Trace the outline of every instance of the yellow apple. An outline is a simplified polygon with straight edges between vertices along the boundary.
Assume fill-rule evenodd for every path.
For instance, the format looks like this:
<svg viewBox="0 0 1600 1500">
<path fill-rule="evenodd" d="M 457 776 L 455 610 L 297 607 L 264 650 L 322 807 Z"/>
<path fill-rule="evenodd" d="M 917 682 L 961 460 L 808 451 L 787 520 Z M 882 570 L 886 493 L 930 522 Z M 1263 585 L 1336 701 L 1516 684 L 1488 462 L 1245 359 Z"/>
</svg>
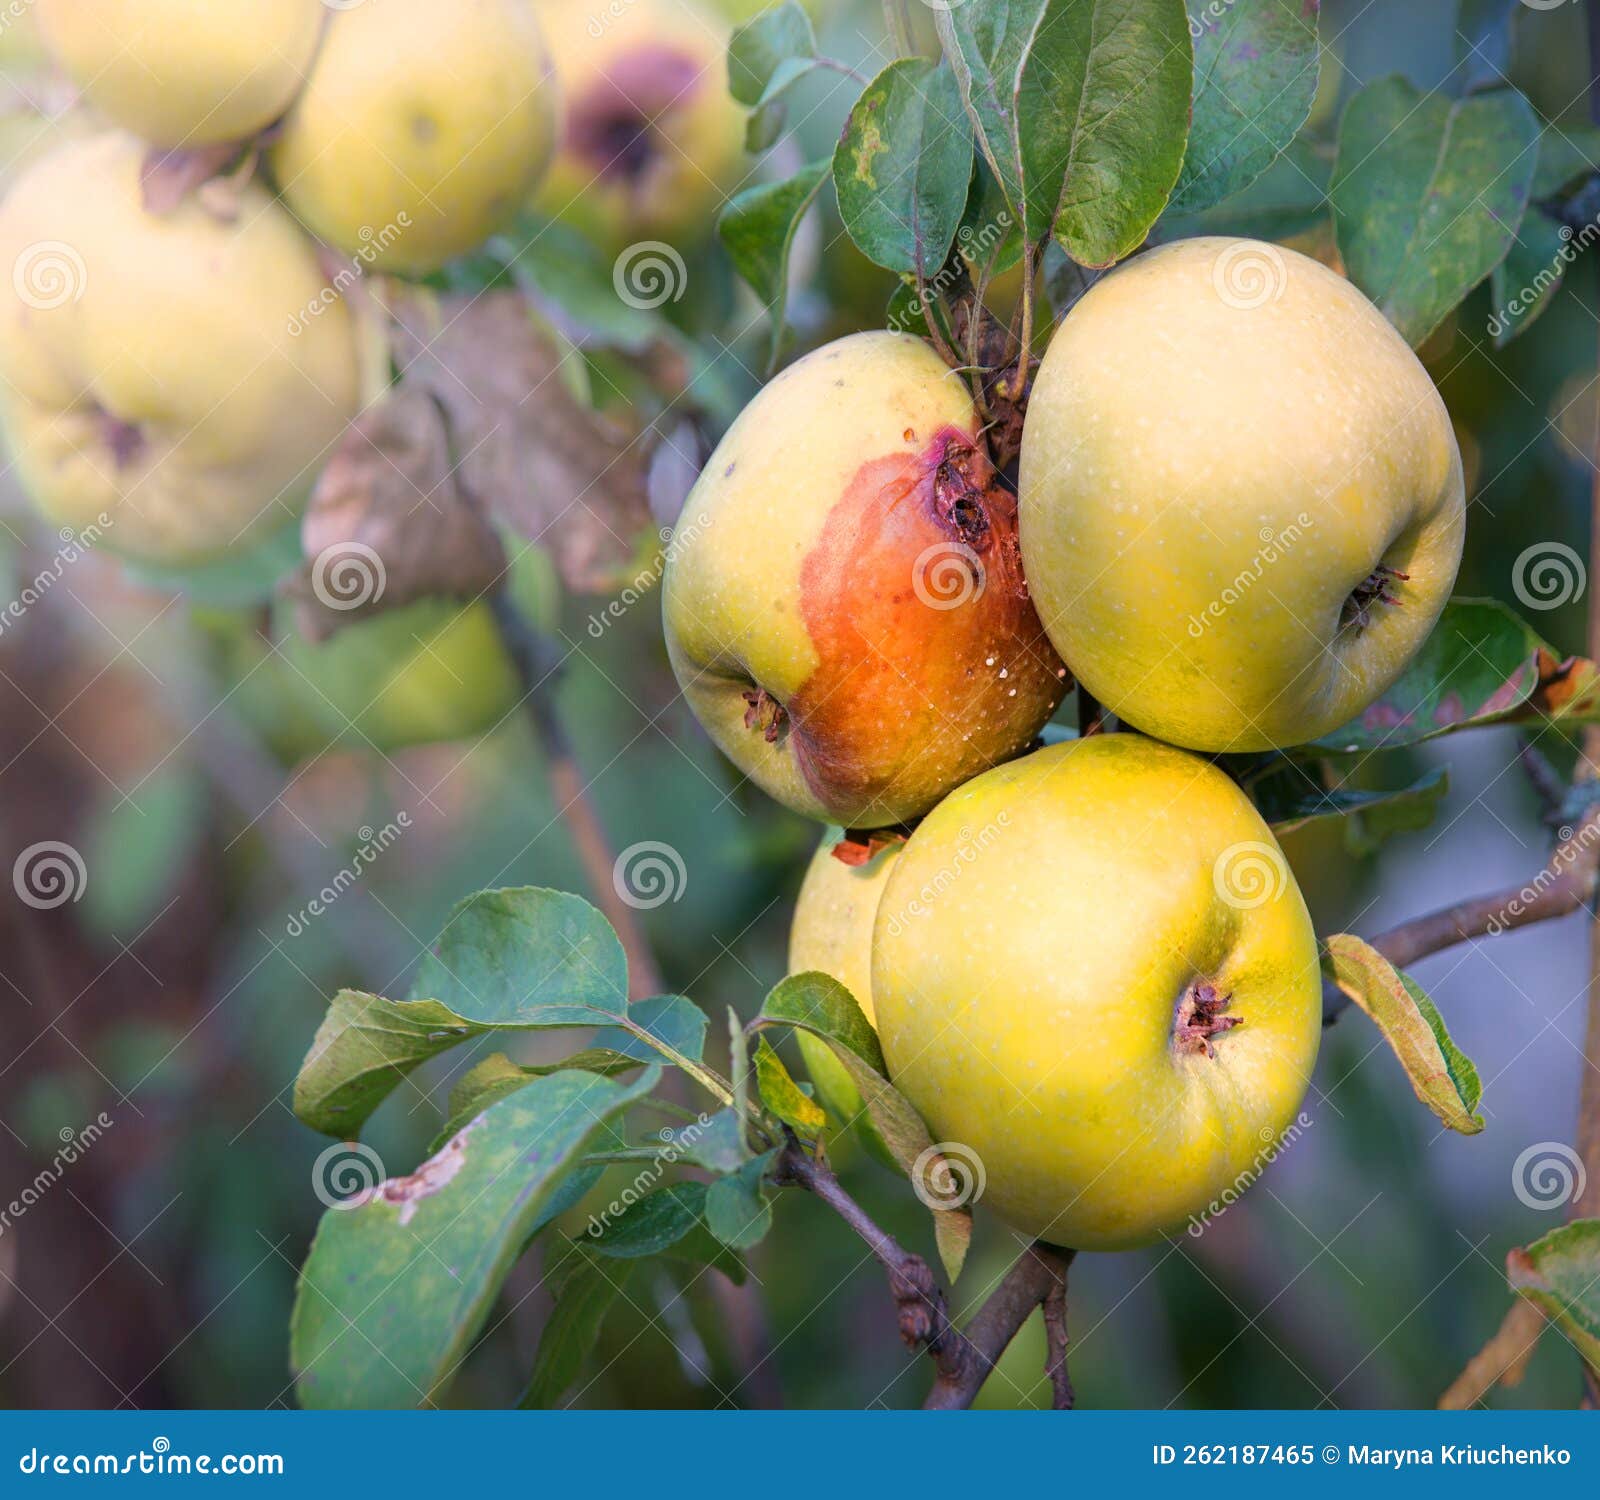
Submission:
<svg viewBox="0 0 1600 1500">
<path fill-rule="evenodd" d="M 641 240 L 703 238 L 744 170 L 743 110 L 733 101 L 727 87 L 726 50 L 730 29 L 725 19 L 689 0 L 555 0 L 540 12 L 549 37 L 563 96 L 563 127 L 560 147 L 534 206 L 577 227 L 611 251 Z"/>
<path fill-rule="evenodd" d="M 870 980 L 872 933 L 881 895 L 902 846 L 897 840 L 876 852 L 867 862 L 851 866 L 833 855 L 843 830 L 827 829 L 808 867 L 797 901 L 789 941 L 789 973 L 820 971 L 836 979 L 849 990 L 870 1022 L 874 1019 Z M 857 1085 L 826 1043 L 804 1031 L 796 1031 L 796 1039 L 812 1079 L 829 1110 L 845 1124 L 857 1123 L 870 1130 Z"/>
<path fill-rule="evenodd" d="M 1360 714 L 1395 680 L 1431 630 L 1452 588 L 1463 546 L 1464 492 L 1461 458 L 1444 403 L 1415 354 L 1363 294 L 1333 271 L 1287 248 L 1246 240 L 1199 237 L 1140 255 L 1095 285 L 1062 322 L 1037 373 L 1024 430 L 1020 472 L 1021 541 L 1029 585 L 1051 638 L 1082 685 L 1129 724 L 1173 743 L 1208 750 L 1257 750 L 1314 740 Z"/>
<path fill-rule="evenodd" d="M 192 196 L 167 215 L 146 212 L 140 190 L 141 142 L 114 132 L 68 143 L 32 164 L 0 204 L 0 263 L 12 273 L 0 306 L 0 413 L 23 485 L 48 518 L 75 527 L 106 524 L 103 546 L 161 565 L 198 562 L 253 542 L 298 512 L 325 458 L 358 408 L 358 356 L 350 315 L 329 292 L 313 248 L 264 189 L 249 186 L 231 220 L 216 219 Z"/>
<path fill-rule="evenodd" d="M 992 770 L 951 793 L 912 834 L 887 882 L 874 928 L 872 995 L 890 1077 L 943 1140 L 976 1166 L 985 1204 L 1022 1233 L 1076 1249 L 1121 1249 L 1147 1243 L 1205 1215 L 1259 1174 L 1301 1106 L 1322 1030 L 1318 949 L 1305 904 L 1270 831 L 1242 792 L 1223 772 L 1195 755 L 1121 732 L 1053 746 Z"/>
<path fill-rule="evenodd" d="M 477 246 L 515 215 L 549 163 L 557 127 L 556 90 L 543 37 L 530 0 L 384 0 L 333 10 L 313 70 L 287 118 L 270 160 L 285 198 L 312 232 L 345 253 L 385 270 L 424 273 Z"/>
<path fill-rule="evenodd" d="M 1015 501 L 993 472 L 967 385 L 918 338 L 879 331 L 845 337 L 804 357 L 773 379 L 743 411 L 711 456 L 687 500 L 666 556 L 664 614 L 668 651 L 687 701 L 725 755 L 771 795 L 803 814 L 855 828 L 882 827 L 915 818 L 961 781 L 1027 747 L 1064 692 L 1064 670 L 1043 635 L 1022 575 L 1015 530 Z"/>
<path fill-rule="evenodd" d="M 327 7 L 319 0 L 95 0 L 36 0 L 43 40 L 61 67 L 105 118 L 156 145 L 175 148 L 234 141 L 251 136 L 279 118 L 290 105 L 311 66 Z"/>
</svg>

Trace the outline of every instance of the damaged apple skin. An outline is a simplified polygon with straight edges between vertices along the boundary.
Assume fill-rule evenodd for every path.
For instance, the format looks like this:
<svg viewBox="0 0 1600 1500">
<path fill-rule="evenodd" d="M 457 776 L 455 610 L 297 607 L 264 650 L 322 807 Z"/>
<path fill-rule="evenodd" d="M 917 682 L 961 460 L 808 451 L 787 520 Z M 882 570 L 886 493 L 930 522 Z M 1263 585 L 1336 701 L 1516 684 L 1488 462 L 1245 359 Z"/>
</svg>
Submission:
<svg viewBox="0 0 1600 1500">
<path fill-rule="evenodd" d="M 475 248 L 512 220 L 538 182 L 551 158 L 557 131 L 557 89 L 544 36 L 529 0 L 387 0 L 332 10 L 314 66 L 269 158 L 285 198 L 311 232 L 368 267 L 422 275 Z"/>
<path fill-rule="evenodd" d="M 743 111 L 727 92 L 726 52 L 730 26 L 717 15 L 687 0 L 632 0 L 620 16 L 581 0 L 556 0 L 541 11 L 562 91 L 560 146 L 532 206 L 582 231 L 612 254 L 633 243 L 653 239 L 676 243 L 707 238 L 719 211 L 744 174 Z"/>
<path fill-rule="evenodd" d="M 1105 706 L 1134 727 L 1175 744 L 1211 751 L 1255 751 L 1313 741 L 1357 717 L 1393 683 L 1429 634 L 1452 590 L 1464 542 L 1464 470 L 1447 410 L 1421 362 L 1375 306 L 1346 279 L 1296 251 L 1259 242 L 1208 237 L 1178 242 L 1135 258 L 1096 284 L 1062 322 L 1038 371 L 1024 428 L 1019 483 L 1023 556 L 1041 618 L 1075 675 Z"/>
<path fill-rule="evenodd" d="M 319 0 L 77 0 L 36 0 L 40 29 L 51 56 L 106 119 L 163 148 L 190 148 L 241 140 L 271 125 L 289 107 L 311 66 L 328 8 Z"/>
<path fill-rule="evenodd" d="M 162 565 L 194 564 L 248 546 L 298 514 L 324 460 L 358 408 L 359 383 L 356 339 L 347 307 L 330 293 L 315 251 L 288 215 L 259 186 L 246 186 L 232 220 L 214 218 L 192 195 L 168 215 L 146 212 L 139 187 L 144 143 L 113 132 L 64 145 L 35 162 L 0 203 L 0 256 L 17 271 L 0 304 L 0 418 L 23 486 L 46 517 L 75 529 L 99 526 L 96 546 Z"/>
<path fill-rule="evenodd" d="M 1321 988 L 1317 946 L 1307 908 L 1269 830 L 1242 791 L 1222 771 L 1195 756 L 1129 732 L 1053 745 L 991 771 L 954 791 L 913 832 L 886 884 L 873 931 L 872 991 L 878 1029 L 892 1080 L 927 1121 L 935 1139 L 960 1143 L 983 1162 L 984 1204 L 1024 1234 L 1074 1249 L 1115 1250 L 1147 1244 L 1215 1211 L 1262 1170 L 1302 1104 L 1321 1039 Z"/>
<path fill-rule="evenodd" d="M 686 699 L 712 738 L 737 767 L 777 800 L 807 816 L 860 829 L 886 827 L 920 816 L 958 783 L 1025 749 L 1052 714 L 1068 684 L 1029 601 L 1016 542 L 1014 499 L 994 475 L 978 436 L 978 420 L 966 385 L 923 342 L 907 335 L 874 331 L 837 340 L 796 362 L 765 387 L 723 437 L 685 503 L 669 552 L 664 582 L 664 624 L 669 655 Z"/>
</svg>

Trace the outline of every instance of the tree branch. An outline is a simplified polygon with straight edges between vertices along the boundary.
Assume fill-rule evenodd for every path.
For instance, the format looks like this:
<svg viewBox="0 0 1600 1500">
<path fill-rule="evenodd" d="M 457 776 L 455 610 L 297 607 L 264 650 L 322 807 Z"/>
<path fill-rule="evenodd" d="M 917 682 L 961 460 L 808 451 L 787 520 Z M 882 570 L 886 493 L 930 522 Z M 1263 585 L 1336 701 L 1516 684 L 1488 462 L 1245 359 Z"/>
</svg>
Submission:
<svg viewBox="0 0 1600 1500">
<path fill-rule="evenodd" d="M 1074 1253 L 1038 1243 L 1029 1247 L 962 1330 L 950 1321 L 945 1293 L 923 1258 L 903 1248 L 864 1211 L 842 1186 L 826 1162 L 810 1154 L 790 1132 L 775 1170 L 775 1180 L 805 1188 L 823 1201 L 859 1236 L 887 1273 L 902 1338 L 911 1349 L 924 1348 L 935 1363 L 935 1383 L 924 1405 L 928 1409 L 968 1408 L 997 1361 L 1036 1307 L 1045 1307 L 1049 1353 L 1046 1365 L 1058 1410 L 1072 1406 L 1073 1392 L 1067 1370 L 1066 1277 Z"/>
<path fill-rule="evenodd" d="M 1497 1385 L 1515 1386 L 1521 1381 L 1539 1339 L 1547 1325 L 1543 1313 L 1526 1298 L 1517 1296 L 1496 1332 L 1439 1399 L 1438 1408 L 1444 1410 L 1462 1410 L 1475 1406 Z"/>
<path fill-rule="evenodd" d="M 558 665 L 547 641 L 520 611 L 504 586 L 489 594 L 489 602 L 499 633 L 523 688 L 523 702 L 541 750 L 557 810 L 573 842 L 597 905 L 617 932 L 627 958 L 631 999 L 663 994 L 666 990 L 659 968 L 639 922 L 637 911 L 621 898 L 616 879 L 616 858 L 589 794 L 568 737 L 556 711 L 551 693 L 558 678 Z"/>
</svg>

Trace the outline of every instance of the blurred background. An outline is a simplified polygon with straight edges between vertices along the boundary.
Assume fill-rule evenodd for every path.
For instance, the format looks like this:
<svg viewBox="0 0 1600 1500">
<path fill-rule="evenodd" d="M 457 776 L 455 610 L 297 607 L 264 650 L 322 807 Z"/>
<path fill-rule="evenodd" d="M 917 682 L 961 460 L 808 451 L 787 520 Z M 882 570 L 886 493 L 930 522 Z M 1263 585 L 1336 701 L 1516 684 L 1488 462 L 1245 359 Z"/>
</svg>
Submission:
<svg viewBox="0 0 1600 1500">
<path fill-rule="evenodd" d="M 589 892 L 545 765 L 491 633 L 453 609 L 399 612 L 386 645 L 343 637 L 317 649 L 298 639 L 270 598 L 242 608 L 233 589 L 174 591 L 94 551 L 66 558 L 8 481 L 0 514 L 0 596 L 28 602 L 0 631 L 0 854 L 58 841 L 82 857 L 79 898 L 47 909 L 0 900 L 0 1202 L 23 1189 L 93 1120 L 112 1122 L 0 1237 L 0 1401 L 19 1406 L 292 1405 L 286 1350 L 294 1278 L 322 1207 L 312 1167 L 326 1143 L 292 1117 L 289 1089 L 331 993 L 342 985 L 397 995 L 454 901 L 483 886 L 535 884 Z M 1481 1137 L 1450 1136 L 1416 1100 L 1376 1033 L 1352 1012 L 1328 1034 L 1301 1135 L 1244 1202 L 1198 1237 L 1137 1254 L 1080 1257 L 1071 1275 L 1072 1370 L 1082 1406 L 1429 1406 L 1505 1313 L 1504 1253 L 1559 1221 L 1517 1193 L 1513 1165 L 1529 1146 L 1571 1138 L 1580 1058 L 1586 924 L 1575 918 L 1442 954 L 1417 969 L 1485 1083 Z M 679 851 L 686 874 L 677 898 L 642 915 L 668 984 L 713 1014 L 751 1015 L 783 970 L 792 899 L 817 831 L 736 779 L 680 701 L 663 653 L 656 597 L 572 596 L 533 548 L 517 564 L 517 593 L 563 649 L 556 703 L 612 847 L 653 840 Z M 752 1253 L 754 1296 L 663 1281 L 614 1314 L 571 1400 L 585 1406 L 904 1406 L 921 1400 L 928 1371 L 899 1346 L 881 1275 L 841 1223 L 804 1194 L 780 1195 L 775 1232 Z M 1586 547 L 1596 408 L 1596 268 L 1580 262 L 1531 331 L 1497 353 L 1482 288 L 1423 353 L 1455 416 L 1467 465 L 1471 520 L 1460 592 L 1510 598 L 1512 560 L 1534 540 Z M 1361 776 L 1397 786 L 1442 763 L 1451 785 L 1433 826 L 1358 858 L 1334 831 L 1309 830 L 1288 843 L 1321 931 L 1376 932 L 1454 898 L 1531 878 L 1551 848 L 1511 733 L 1491 730 L 1361 768 Z M 1324 4 L 1324 86 L 1310 134 L 1331 141 L 1341 99 L 1396 70 L 1428 88 L 1459 82 L 1455 0 Z M 829 205 L 804 231 L 791 313 L 801 349 L 880 321 L 893 283 L 848 244 Z M 715 356 L 700 375 L 736 406 L 758 381 L 766 326 L 710 238 L 685 244 L 694 296 L 670 310 Z M 0 144 L 7 179 L 74 123 L 70 93 L 41 63 L 25 9 L 11 8 L 0 31 L 7 89 Z M 1582 7 L 1521 7 L 1511 78 L 1552 122 L 1587 118 Z M 549 1304 L 531 1254 L 449 1401 L 500 1406 L 516 1397 Z M 390 1098 L 368 1136 L 392 1171 L 420 1160 L 468 1047 Z M 909 1191 L 844 1141 L 839 1170 L 877 1219 L 931 1258 L 927 1217 Z M 815 74 L 796 91 L 787 169 L 829 151 L 857 85 Z M 814 0 L 823 49 L 871 74 L 885 55 L 877 6 Z M 1048 1405 L 1037 1315 L 986 1388 L 981 1405 Z M 1550 1337 L 1506 1405 L 1571 1405 L 1577 1376 L 1570 1349 Z M 1008 1231 L 979 1213 L 979 1238 L 955 1299 L 975 1302 L 1018 1251 Z M 1564 652 L 1583 649 L 1583 600 L 1530 619 Z M 555 1037 L 511 1044 L 529 1062 L 569 1045 Z M 440 731 L 461 737 L 405 749 L 398 742 Z M 750 182 L 785 170 L 747 157 Z"/>
</svg>

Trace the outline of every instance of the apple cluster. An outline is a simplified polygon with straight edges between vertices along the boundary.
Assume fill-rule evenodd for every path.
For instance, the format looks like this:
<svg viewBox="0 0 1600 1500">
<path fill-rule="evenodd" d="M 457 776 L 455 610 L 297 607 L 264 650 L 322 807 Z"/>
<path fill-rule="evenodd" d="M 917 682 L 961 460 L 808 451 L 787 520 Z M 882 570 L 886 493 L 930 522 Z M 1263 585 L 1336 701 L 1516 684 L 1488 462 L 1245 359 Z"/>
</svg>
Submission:
<svg viewBox="0 0 1600 1500">
<path fill-rule="evenodd" d="M 741 122 L 719 79 L 726 27 L 693 11 L 691 0 L 634 0 L 601 23 L 581 0 L 398 0 L 333 5 L 311 0 L 37 0 L 36 19 L 46 50 L 82 96 L 58 142 L 10 186 L 0 207 L 0 261 L 12 268 L 12 292 L 0 304 L 0 420 L 25 488 L 51 521 L 77 529 L 95 524 L 108 548 L 155 565 L 189 567 L 242 551 L 298 513 L 333 446 L 388 374 L 381 338 L 355 285 L 370 272 L 423 276 L 482 244 L 526 208 L 576 218 L 610 242 L 704 220 L 706 200 L 739 164 Z"/>
<path fill-rule="evenodd" d="M 1306 905 L 1269 827 L 1216 756 L 1309 743 L 1361 714 L 1392 684 L 1431 630 L 1452 588 L 1464 537 L 1463 467 L 1445 404 L 1409 346 L 1356 287 L 1318 262 L 1273 244 L 1199 237 L 1143 253 L 1095 284 L 1056 328 L 1028 396 L 1016 485 L 994 469 L 969 385 L 917 338 L 859 333 L 804 356 L 763 389 L 728 431 L 690 494 L 669 551 L 663 598 L 667 646 L 685 697 L 714 741 L 748 777 L 790 808 L 830 824 L 802 887 L 791 938 L 790 968 L 838 978 L 877 1027 L 892 1080 L 941 1139 L 979 1161 L 988 1204 L 1022 1233 L 1079 1249 L 1132 1247 L 1208 1214 L 1254 1180 L 1301 1108 L 1322 1028 L 1318 949 Z M 1115 731 L 1039 743 L 1073 678 L 1115 718 Z M 859 1093 L 820 1041 L 802 1042 L 819 1094 L 844 1121 L 863 1117 Z"/>
</svg>

